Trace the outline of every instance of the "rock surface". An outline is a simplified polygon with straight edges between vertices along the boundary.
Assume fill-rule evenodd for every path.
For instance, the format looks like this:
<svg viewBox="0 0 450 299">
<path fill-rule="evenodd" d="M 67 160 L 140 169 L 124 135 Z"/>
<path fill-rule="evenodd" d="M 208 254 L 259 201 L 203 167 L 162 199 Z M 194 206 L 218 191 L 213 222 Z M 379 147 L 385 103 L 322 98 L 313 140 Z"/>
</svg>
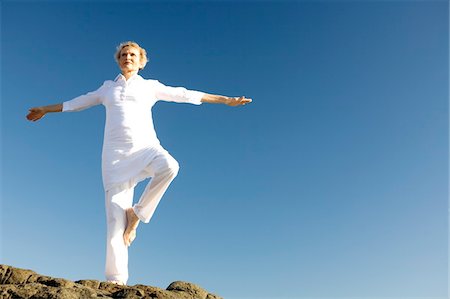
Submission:
<svg viewBox="0 0 450 299">
<path fill-rule="evenodd" d="M 5 299 L 19 299 L 23 298 L 42 299 L 66 299 L 89 298 L 120 298 L 171 299 L 221 299 L 221 297 L 210 293 L 195 284 L 179 281 L 174 282 L 169 285 L 166 290 L 159 288 L 145 285 L 121 286 L 112 283 L 93 280 L 86 280 L 72 281 L 60 278 L 55 278 L 38 274 L 31 270 L 21 269 L 6 265 L 0 265 L 0 298 Z"/>
</svg>

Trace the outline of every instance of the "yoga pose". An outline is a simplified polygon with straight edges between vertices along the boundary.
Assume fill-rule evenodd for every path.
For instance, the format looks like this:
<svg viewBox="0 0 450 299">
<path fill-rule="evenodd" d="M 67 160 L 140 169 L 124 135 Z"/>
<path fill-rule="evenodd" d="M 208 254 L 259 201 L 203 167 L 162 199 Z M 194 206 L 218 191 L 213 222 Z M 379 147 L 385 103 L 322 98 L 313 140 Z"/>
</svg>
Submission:
<svg viewBox="0 0 450 299">
<path fill-rule="evenodd" d="M 128 279 L 128 248 L 136 236 L 136 230 L 140 221 L 145 223 L 149 222 L 162 196 L 178 172 L 179 167 L 177 161 L 161 146 L 154 130 L 151 109 L 157 100 L 194 104 L 209 103 L 220 103 L 232 106 L 249 104 L 253 100 L 243 97 L 231 97 L 209 94 L 180 87 L 166 86 L 158 81 L 142 78 L 138 73 L 147 63 L 147 52 L 135 42 L 125 42 L 118 45 L 115 57 L 121 72 L 114 80 L 107 80 L 96 90 L 59 104 L 31 108 L 26 118 L 31 121 L 37 121 L 50 112 L 60 112 L 79 111 L 100 104 L 105 106 L 106 116 L 102 154 L 102 176 L 105 193 L 105 203 L 107 223 L 107 238 L 105 276 L 107 280 L 124 286 Z M 137 203 L 133 205 L 134 188 L 141 180 L 152 177 Z"/>
</svg>

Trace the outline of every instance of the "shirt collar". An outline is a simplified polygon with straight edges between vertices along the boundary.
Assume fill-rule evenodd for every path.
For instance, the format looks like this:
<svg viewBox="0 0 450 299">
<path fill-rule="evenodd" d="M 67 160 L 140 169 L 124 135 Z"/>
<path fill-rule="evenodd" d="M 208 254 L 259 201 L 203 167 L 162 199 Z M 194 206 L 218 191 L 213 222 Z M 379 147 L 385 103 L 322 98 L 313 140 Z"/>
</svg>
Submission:
<svg viewBox="0 0 450 299">
<path fill-rule="evenodd" d="M 116 82 L 122 81 L 126 82 L 130 82 L 135 80 L 139 80 L 143 79 L 140 75 L 136 73 L 136 74 L 131 77 L 127 80 L 125 78 L 123 75 L 124 74 L 119 73 L 114 80 Z"/>
</svg>

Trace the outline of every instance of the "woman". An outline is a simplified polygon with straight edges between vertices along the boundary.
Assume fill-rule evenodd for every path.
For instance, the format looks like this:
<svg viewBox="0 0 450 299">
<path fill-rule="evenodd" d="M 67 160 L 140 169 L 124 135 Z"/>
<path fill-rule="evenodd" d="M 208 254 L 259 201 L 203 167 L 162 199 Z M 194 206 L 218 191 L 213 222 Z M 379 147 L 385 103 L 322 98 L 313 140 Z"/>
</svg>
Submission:
<svg viewBox="0 0 450 299">
<path fill-rule="evenodd" d="M 102 175 L 105 192 L 105 203 L 107 219 L 107 244 L 105 273 L 107 281 L 125 285 L 128 279 L 128 248 L 136 237 L 136 230 L 140 221 L 145 223 L 149 222 L 162 196 L 178 172 L 178 162 L 161 146 L 154 130 L 151 112 L 151 107 L 159 100 L 196 104 L 207 103 L 220 103 L 232 106 L 244 105 L 253 101 L 244 97 L 231 97 L 209 94 L 180 87 L 168 87 L 156 80 L 143 79 L 138 73 L 147 63 L 146 51 L 134 42 L 125 42 L 118 45 L 115 57 L 121 72 L 114 80 L 106 80 L 99 89 L 60 104 L 30 108 L 26 118 L 31 121 L 37 121 L 50 112 L 61 112 L 80 111 L 98 104 L 104 104 L 106 111 L 106 116 L 102 157 Z M 132 205 L 135 184 L 149 177 L 152 178 L 137 203 Z"/>
</svg>

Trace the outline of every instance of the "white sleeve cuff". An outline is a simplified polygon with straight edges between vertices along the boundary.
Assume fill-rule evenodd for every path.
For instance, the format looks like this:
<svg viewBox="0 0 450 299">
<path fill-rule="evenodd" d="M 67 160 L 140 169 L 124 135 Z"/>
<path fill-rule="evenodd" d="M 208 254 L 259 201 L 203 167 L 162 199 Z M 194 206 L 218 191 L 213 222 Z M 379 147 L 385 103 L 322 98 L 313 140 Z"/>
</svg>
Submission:
<svg viewBox="0 0 450 299">
<path fill-rule="evenodd" d="M 66 102 L 63 102 L 63 105 L 62 112 L 66 112 L 71 111 L 70 102 L 69 104 L 66 100 Z"/>
<path fill-rule="evenodd" d="M 201 105 L 202 103 L 201 99 L 202 99 L 205 93 L 203 92 L 190 90 L 189 92 L 190 94 L 190 103 L 194 104 L 195 105 Z"/>
</svg>

